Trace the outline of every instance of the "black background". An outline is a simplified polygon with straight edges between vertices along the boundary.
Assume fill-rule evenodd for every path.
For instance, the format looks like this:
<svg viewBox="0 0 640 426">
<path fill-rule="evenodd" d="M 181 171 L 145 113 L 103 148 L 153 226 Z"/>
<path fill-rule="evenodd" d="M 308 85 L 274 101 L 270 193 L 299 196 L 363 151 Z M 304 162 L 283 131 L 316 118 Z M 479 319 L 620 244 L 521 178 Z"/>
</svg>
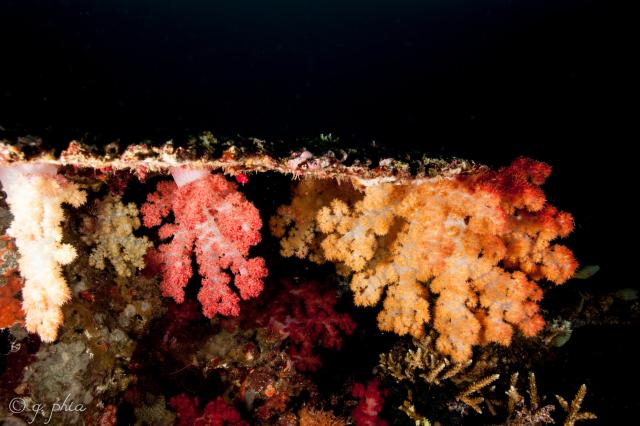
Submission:
<svg viewBox="0 0 640 426">
<path fill-rule="evenodd" d="M 546 188 L 550 201 L 575 215 L 576 231 L 568 242 L 582 264 L 600 264 L 602 271 L 588 283 L 571 282 L 604 292 L 638 286 L 637 231 L 635 157 L 632 153 L 634 138 L 623 133 L 633 115 L 634 69 L 631 65 L 636 54 L 628 4 L 612 1 L 442 1 L 202 1 L 1 1 L 0 6 L 0 126 L 9 132 L 44 136 L 46 143 L 56 147 L 88 133 L 133 142 L 146 138 L 164 140 L 205 129 L 219 134 L 290 140 L 330 132 L 346 141 L 365 141 L 446 156 L 456 155 L 496 166 L 505 165 L 519 154 L 550 162 L 555 171 Z M 598 404 L 608 421 L 622 421 L 639 402 L 623 389 L 638 379 L 637 327 L 580 331 L 571 341 L 569 381 L 573 387 L 586 380 L 600 399 Z"/>
</svg>

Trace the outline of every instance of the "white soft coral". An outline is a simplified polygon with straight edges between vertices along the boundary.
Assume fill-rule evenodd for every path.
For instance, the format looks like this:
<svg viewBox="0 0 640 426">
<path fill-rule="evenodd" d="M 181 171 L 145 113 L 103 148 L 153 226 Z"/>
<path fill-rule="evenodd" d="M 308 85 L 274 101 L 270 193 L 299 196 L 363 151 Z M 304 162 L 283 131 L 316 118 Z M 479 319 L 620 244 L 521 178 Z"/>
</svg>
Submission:
<svg viewBox="0 0 640 426">
<path fill-rule="evenodd" d="M 70 292 L 62 274 L 61 265 L 70 263 L 77 255 L 73 246 L 61 243 L 62 237 L 61 223 L 64 219 L 63 202 L 78 207 L 86 201 L 86 193 L 78 189 L 76 185 L 57 175 L 57 166 L 47 164 L 23 164 L 18 165 L 0 167 L 0 180 L 7 195 L 7 201 L 14 218 L 7 234 L 14 238 L 20 255 L 19 267 L 25 283 L 22 293 L 23 301 L 23 309 L 26 315 L 26 326 L 29 331 L 39 334 L 42 340 L 46 342 L 54 341 L 63 318 L 61 307 L 70 297 Z"/>
</svg>

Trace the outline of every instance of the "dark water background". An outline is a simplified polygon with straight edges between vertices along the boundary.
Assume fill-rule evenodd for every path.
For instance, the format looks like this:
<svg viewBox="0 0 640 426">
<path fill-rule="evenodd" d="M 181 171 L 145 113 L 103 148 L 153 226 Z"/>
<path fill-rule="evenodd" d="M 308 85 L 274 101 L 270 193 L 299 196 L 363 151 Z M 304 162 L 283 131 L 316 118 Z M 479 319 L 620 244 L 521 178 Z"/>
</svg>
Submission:
<svg viewBox="0 0 640 426">
<path fill-rule="evenodd" d="M 638 285 L 637 238 L 637 214 L 630 204 L 637 195 L 636 159 L 631 153 L 633 137 L 621 133 L 633 110 L 625 106 L 635 86 L 637 46 L 632 35 L 630 2 L 602 1 L 313 1 L 48 1 L 0 0 L 0 124 L 7 132 L 45 136 L 46 143 L 56 147 L 87 133 L 134 142 L 146 138 L 163 140 L 208 128 L 218 134 L 290 140 L 329 132 L 347 141 L 363 141 L 446 156 L 457 155 L 500 167 L 521 154 L 549 162 L 555 171 L 546 188 L 550 200 L 575 214 L 577 228 L 568 242 L 582 264 L 599 264 L 603 270 L 590 281 L 571 284 L 604 293 Z M 637 327 L 589 327 L 577 331 L 567 347 L 569 363 L 550 367 L 551 374 L 562 376 L 560 393 L 567 394 L 585 380 L 596 401 L 586 405 L 604 417 L 603 424 L 623 424 L 638 406 L 637 393 L 626 390 L 640 379 Z"/>
</svg>

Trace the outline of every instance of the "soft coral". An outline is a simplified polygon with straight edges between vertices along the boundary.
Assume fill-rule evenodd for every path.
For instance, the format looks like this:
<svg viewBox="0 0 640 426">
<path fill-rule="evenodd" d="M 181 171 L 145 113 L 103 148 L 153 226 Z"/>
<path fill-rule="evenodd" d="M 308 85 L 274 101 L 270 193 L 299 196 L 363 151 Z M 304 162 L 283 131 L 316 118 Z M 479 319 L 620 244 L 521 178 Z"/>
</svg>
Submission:
<svg viewBox="0 0 640 426">
<path fill-rule="evenodd" d="M 331 202 L 323 188 L 296 191 L 291 205 L 279 208 L 278 215 L 292 218 L 294 226 L 275 217 L 274 235 L 283 238 L 283 248 L 290 246 L 291 236 L 302 226 L 294 213 L 305 210 L 294 206 L 303 205 L 316 214 L 314 228 L 326 235 L 318 244 L 315 229 L 304 242 L 310 250 L 297 249 L 296 253 L 310 253 L 313 247 L 319 246 L 325 259 L 338 263 L 342 272 L 354 272 L 351 285 L 356 306 L 374 306 L 384 297 L 383 309 L 377 317 L 380 330 L 423 337 L 425 324 L 431 323 L 439 335 L 436 348 L 460 364 L 471 358 L 473 345 L 495 342 L 509 346 L 515 329 L 528 336 L 536 335 L 545 324 L 539 309 L 543 291 L 535 282 L 545 278 L 559 285 L 572 277 L 578 265 L 569 248 L 551 242 L 559 237 L 565 237 L 573 230 L 573 216 L 548 204 L 540 186 L 551 173 L 550 165 L 520 157 L 509 166 L 496 171 L 479 168 L 450 177 L 440 176 L 415 180 L 409 184 L 387 182 L 366 186 L 363 198 L 356 200 L 338 195 Z M 305 229 L 312 212 L 304 215 Z"/>
<path fill-rule="evenodd" d="M 379 418 L 378 415 L 382 410 L 384 402 L 384 397 L 388 395 L 388 390 L 380 389 L 378 379 L 372 379 L 365 385 L 361 383 L 355 383 L 352 389 L 352 395 L 360 400 L 352 412 L 353 421 L 356 426 L 386 426 L 387 422 Z"/>
<path fill-rule="evenodd" d="M 184 394 L 180 394 L 171 398 L 169 404 L 177 412 L 178 418 L 177 426 L 222 426 L 226 425 L 241 426 L 249 425 L 240 416 L 240 415 L 234 407 L 226 403 L 222 397 L 218 397 L 214 400 L 209 402 L 201 413 L 199 413 L 197 397 L 193 399 Z"/>
<path fill-rule="evenodd" d="M 0 306 L 3 306 L 0 310 L 0 328 L 4 328 L 9 327 L 16 323 L 22 323 L 24 320 L 24 314 L 21 307 L 21 302 L 15 296 L 22 290 L 23 282 L 15 270 L 11 270 L 0 276 Z"/>
<path fill-rule="evenodd" d="M 320 357 L 314 353 L 314 348 L 318 346 L 328 349 L 339 349 L 342 345 L 342 334 L 351 335 L 356 328 L 356 324 L 347 313 L 337 313 L 334 309 L 336 302 L 336 293 L 332 290 L 322 291 L 322 286 L 315 282 L 307 282 L 296 286 L 285 280 L 278 295 L 268 303 L 268 307 L 259 313 L 255 320 L 259 326 L 266 326 L 277 332 L 283 340 L 288 338 L 291 343 L 288 352 L 299 371 L 316 371 L 321 365 Z"/>
<path fill-rule="evenodd" d="M 171 238 L 170 242 L 161 245 L 148 256 L 148 260 L 156 264 L 162 273 L 161 287 L 164 295 L 172 297 L 179 303 L 184 302 L 184 288 L 192 275 L 191 258 L 194 247 L 202 283 L 198 298 L 202 305 L 204 314 L 210 318 L 218 314 L 237 316 L 239 312 L 239 298 L 246 299 L 257 296 L 263 289 L 263 278 L 268 274 L 263 258 L 248 258 L 249 248 L 261 241 L 260 230 L 262 223 L 257 209 L 237 189 L 236 185 L 227 181 L 222 175 L 212 175 L 208 172 L 197 172 L 178 169 L 172 171 L 177 184 L 170 181 L 159 182 L 155 193 L 150 194 L 141 209 L 145 227 L 159 226 L 172 210 L 175 223 L 166 223 L 160 227 L 158 232 L 161 239 Z M 234 285 L 239 291 L 240 298 L 229 286 L 230 276 L 226 269 L 235 275 Z"/>
</svg>

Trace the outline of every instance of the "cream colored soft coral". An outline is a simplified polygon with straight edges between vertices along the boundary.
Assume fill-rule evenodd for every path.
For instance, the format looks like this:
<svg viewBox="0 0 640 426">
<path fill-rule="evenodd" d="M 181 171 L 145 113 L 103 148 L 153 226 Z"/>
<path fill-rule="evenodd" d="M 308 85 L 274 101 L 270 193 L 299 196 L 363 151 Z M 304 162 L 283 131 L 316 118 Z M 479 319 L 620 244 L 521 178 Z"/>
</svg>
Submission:
<svg viewBox="0 0 640 426">
<path fill-rule="evenodd" d="M 57 174 L 57 166 L 45 164 L 20 164 L 22 165 L 0 167 L 0 180 L 7 195 L 7 201 L 14 218 L 7 234 L 14 238 L 20 255 L 19 268 L 25 283 L 22 293 L 27 330 L 39 334 L 42 340 L 46 342 L 54 341 L 63 318 L 61 306 L 70 299 L 70 292 L 62 274 L 61 265 L 70 263 L 76 256 L 76 251 L 71 245 L 62 243 L 62 232 L 61 223 L 64 219 L 63 202 L 78 207 L 86 201 L 86 194 L 75 185 Z"/>
<path fill-rule="evenodd" d="M 138 216 L 138 210 L 134 203 L 123 204 L 120 197 L 110 195 L 96 203 L 97 211 L 96 217 L 85 217 L 85 228 L 93 231 L 84 238 L 87 243 L 96 245 L 89 258 L 89 263 L 102 271 L 105 267 L 105 259 L 109 259 L 119 276 L 131 276 L 134 270 L 144 268 L 144 257 L 148 249 L 153 244 L 145 237 L 136 237 L 132 232 L 140 227 L 141 222 Z"/>
</svg>

